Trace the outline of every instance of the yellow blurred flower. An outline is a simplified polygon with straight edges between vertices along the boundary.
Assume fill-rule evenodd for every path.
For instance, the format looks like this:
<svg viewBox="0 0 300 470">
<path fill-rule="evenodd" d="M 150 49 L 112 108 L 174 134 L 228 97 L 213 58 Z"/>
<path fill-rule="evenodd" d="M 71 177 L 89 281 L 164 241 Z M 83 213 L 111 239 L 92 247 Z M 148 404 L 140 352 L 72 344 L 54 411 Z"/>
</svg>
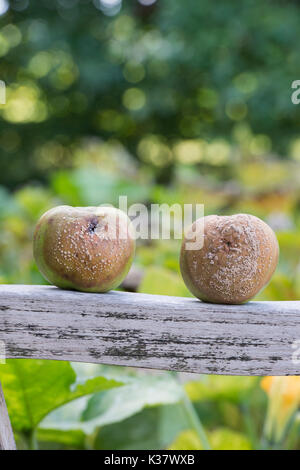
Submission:
<svg viewBox="0 0 300 470">
<path fill-rule="evenodd" d="M 266 377 L 262 380 L 261 385 L 264 391 L 269 395 L 274 387 L 274 385 L 278 386 L 279 384 L 281 390 L 282 398 L 286 406 L 297 403 L 299 406 L 300 402 L 300 376 L 288 376 L 286 377 Z"/>
<path fill-rule="evenodd" d="M 267 393 L 269 399 L 267 416 L 265 426 L 265 436 L 269 442 L 277 443 L 281 441 L 284 435 L 288 425 L 295 414 L 300 404 L 300 376 L 289 376 L 287 377 L 266 377 L 262 379 L 261 384 L 262 389 Z"/>
</svg>

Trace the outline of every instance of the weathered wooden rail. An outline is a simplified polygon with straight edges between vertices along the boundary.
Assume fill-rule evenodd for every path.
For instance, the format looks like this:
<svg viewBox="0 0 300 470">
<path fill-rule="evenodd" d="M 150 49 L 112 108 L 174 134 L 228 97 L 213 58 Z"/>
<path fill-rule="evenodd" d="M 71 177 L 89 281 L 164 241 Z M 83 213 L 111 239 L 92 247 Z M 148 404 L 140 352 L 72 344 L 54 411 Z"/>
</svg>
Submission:
<svg viewBox="0 0 300 470">
<path fill-rule="evenodd" d="M 2 388 L 0 383 L 0 450 L 16 450 L 16 447 L 12 429 L 7 409 Z"/>
<path fill-rule="evenodd" d="M 295 341 L 300 340 L 300 301 L 278 302 L 251 302 L 239 306 L 202 303 L 196 299 L 117 292 L 102 294 L 89 294 L 62 290 L 48 286 L 0 285 L 0 340 L 5 344 L 6 358 L 32 358 L 101 363 L 167 370 L 172 370 L 211 374 L 244 375 L 294 375 L 300 373 L 300 366 L 293 358 Z"/>
<path fill-rule="evenodd" d="M 0 285 L 0 340 L 5 346 L 6 358 L 30 358 L 89 362 L 168 370 L 213 374 L 242 375 L 300 375 L 300 368 L 296 349 L 300 339 L 300 301 L 274 302 L 250 302 L 240 306 L 207 304 L 194 299 L 118 292 L 103 294 L 88 294 L 62 290 L 48 286 Z M 4 413 L 0 395 L 0 420 Z M 0 448 L 2 443 L 0 423 Z"/>
</svg>

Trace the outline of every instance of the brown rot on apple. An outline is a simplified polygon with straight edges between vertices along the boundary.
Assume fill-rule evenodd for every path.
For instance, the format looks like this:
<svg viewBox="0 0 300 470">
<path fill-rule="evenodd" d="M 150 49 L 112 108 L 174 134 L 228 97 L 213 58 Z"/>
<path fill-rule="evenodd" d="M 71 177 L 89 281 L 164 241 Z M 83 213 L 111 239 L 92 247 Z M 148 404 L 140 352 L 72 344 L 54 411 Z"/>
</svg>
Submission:
<svg viewBox="0 0 300 470">
<path fill-rule="evenodd" d="M 239 304 L 247 301 L 255 296 L 270 280 L 278 264 L 279 249 L 276 235 L 268 225 L 260 219 L 254 216 L 246 214 L 237 214 L 230 216 L 223 216 L 211 215 L 197 220 L 187 231 L 182 246 L 180 263 L 182 276 L 191 293 L 200 299 L 207 302 L 231 304 Z M 192 250 L 190 243 L 196 236 L 203 239 L 203 246 Z"/>
<path fill-rule="evenodd" d="M 33 245 L 34 256 L 39 269 L 43 275 L 50 283 L 62 288 L 71 289 L 87 292 L 106 292 L 119 286 L 127 275 L 133 261 L 135 250 L 135 239 L 131 222 L 125 213 L 113 207 L 80 207 L 60 206 L 46 212 L 40 219 L 35 229 Z"/>
</svg>

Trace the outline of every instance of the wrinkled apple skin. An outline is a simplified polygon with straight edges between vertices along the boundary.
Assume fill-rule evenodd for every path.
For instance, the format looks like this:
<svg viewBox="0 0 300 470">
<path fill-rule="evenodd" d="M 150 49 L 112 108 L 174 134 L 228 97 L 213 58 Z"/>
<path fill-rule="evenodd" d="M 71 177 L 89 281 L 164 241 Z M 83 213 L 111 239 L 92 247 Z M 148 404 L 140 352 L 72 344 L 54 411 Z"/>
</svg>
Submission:
<svg viewBox="0 0 300 470">
<path fill-rule="evenodd" d="M 34 234 L 33 245 L 34 258 L 40 271 L 46 280 L 58 287 L 66 289 L 73 289 L 85 292 L 105 292 L 117 288 L 125 278 L 132 264 L 135 252 L 135 239 L 131 222 L 125 213 L 113 207 L 82 207 L 59 206 L 48 211 L 38 221 Z"/>
<path fill-rule="evenodd" d="M 267 224 L 257 217 L 247 214 L 238 214 L 230 216 L 224 216 L 210 215 L 196 221 L 187 231 L 182 246 L 180 260 L 181 272 L 186 285 L 192 294 L 196 297 L 206 302 L 230 304 L 240 304 L 246 302 L 252 298 L 268 284 L 277 266 L 279 254 L 279 247 L 275 233 Z M 202 249 L 192 250 L 187 250 L 187 243 L 191 242 L 195 233 L 201 234 L 204 242 Z"/>
</svg>

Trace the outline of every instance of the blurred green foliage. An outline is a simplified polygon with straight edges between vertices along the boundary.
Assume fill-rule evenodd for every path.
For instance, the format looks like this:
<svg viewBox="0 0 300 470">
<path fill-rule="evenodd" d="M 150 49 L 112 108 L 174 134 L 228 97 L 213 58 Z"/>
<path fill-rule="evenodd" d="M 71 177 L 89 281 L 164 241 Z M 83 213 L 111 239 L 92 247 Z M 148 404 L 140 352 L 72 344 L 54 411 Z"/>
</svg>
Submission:
<svg viewBox="0 0 300 470">
<path fill-rule="evenodd" d="M 217 6 L 208 0 L 107 1 L 73 0 L 2 0 L 0 12 L 0 78 L 7 84 L 7 104 L 0 107 L 0 283 L 45 283 L 32 258 L 32 235 L 36 221 L 47 209 L 60 204 L 80 205 L 117 204 L 119 195 L 128 195 L 128 203 L 205 204 L 205 214 L 252 213 L 266 220 L 277 232 L 281 252 L 279 266 L 270 284 L 257 298 L 264 300 L 297 300 L 300 294 L 300 163 L 299 109 L 291 103 L 291 83 L 294 79 L 299 61 L 299 5 L 295 2 L 247 0 L 219 2 Z M 191 424 L 182 400 L 182 386 L 167 373 L 152 373 L 124 368 L 34 361 L 11 361 L 5 366 L 0 366 L 0 373 L 19 448 L 38 447 L 45 449 L 202 449 L 203 445 Z M 267 445 L 261 441 L 268 399 L 259 386 L 260 379 L 240 377 L 210 377 L 190 375 L 185 378 L 185 389 L 204 427 L 211 446 L 216 449 L 255 449 Z M 136 263 L 145 272 L 138 291 L 154 294 L 190 296 L 179 274 L 179 240 L 138 243 Z M 297 422 L 281 447 L 300 449 L 299 426 Z"/>
<path fill-rule="evenodd" d="M 196 164 L 204 174 L 211 166 L 217 174 L 221 167 L 228 180 L 232 175 L 231 165 L 237 150 L 228 148 L 228 143 L 243 142 L 243 153 L 258 156 L 271 153 L 300 160 L 300 147 L 298 135 L 299 117 L 298 109 L 291 101 L 291 88 L 300 58 L 298 43 L 300 28 L 298 20 L 299 7 L 296 2 L 246 0 L 240 3 L 227 0 L 214 9 L 209 0 L 183 2 L 170 0 L 145 1 L 99 0 L 41 0 L 37 2 L 26 0 L 2 0 L 11 7 L 0 18 L 0 77 L 7 85 L 7 104 L 0 107 L 1 120 L 0 141 L 0 183 L 12 187 L 31 180 L 46 181 L 53 170 L 72 167 L 80 154 L 83 140 L 97 138 L 119 142 L 153 172 L 158 181 L 170 182 L 177 162 Z"/>
</svg>

